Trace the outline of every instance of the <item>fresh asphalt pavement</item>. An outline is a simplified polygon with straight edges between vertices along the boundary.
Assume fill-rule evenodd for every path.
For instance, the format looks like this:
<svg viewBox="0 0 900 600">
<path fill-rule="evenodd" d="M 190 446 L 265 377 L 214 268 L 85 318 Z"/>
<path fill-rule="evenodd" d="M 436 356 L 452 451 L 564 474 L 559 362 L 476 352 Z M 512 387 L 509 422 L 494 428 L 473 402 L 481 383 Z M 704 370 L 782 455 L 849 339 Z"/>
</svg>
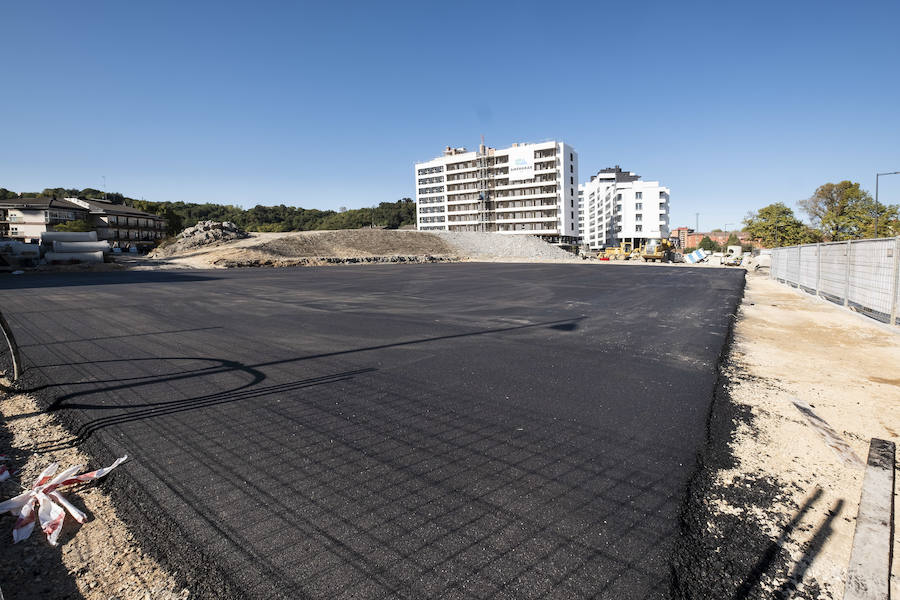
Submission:
<svg viewBox="0 0 900 600">
<path fill-rule="evenodd" d="M 679 532 L 679 509 L 704 439 L 720 356 L 742 291 L 744 271 L 585 264 L 477 264 L 472 263 L 282 269 L 31 274 L 0 278 L 0 306 L 19 339 L 27 371 L 24 386 L 77 433 L 80 442 L 100 462 L 125 453 L 132 457 L 104 485 L 152 552 L 188 581 L 199 596 L 261 598 L 665 598 L 671 592 L 670 552 Z"/>
</svg>

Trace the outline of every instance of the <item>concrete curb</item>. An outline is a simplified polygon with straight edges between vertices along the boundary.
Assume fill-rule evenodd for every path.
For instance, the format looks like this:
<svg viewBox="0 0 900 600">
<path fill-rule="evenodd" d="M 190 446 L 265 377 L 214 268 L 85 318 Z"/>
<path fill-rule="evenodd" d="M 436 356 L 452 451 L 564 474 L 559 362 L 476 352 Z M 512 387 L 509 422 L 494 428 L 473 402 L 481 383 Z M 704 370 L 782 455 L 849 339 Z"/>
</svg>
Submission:
<svg viewBox="0 0 900 600">
<path fill-rule="evenodd" d="M 896 448 L 893 442 L 872 438 L 865 472 L 844 595 L 844 600 L 890 600 L 890 577 L 894 528 L 893 505 Z"/>
</svg>

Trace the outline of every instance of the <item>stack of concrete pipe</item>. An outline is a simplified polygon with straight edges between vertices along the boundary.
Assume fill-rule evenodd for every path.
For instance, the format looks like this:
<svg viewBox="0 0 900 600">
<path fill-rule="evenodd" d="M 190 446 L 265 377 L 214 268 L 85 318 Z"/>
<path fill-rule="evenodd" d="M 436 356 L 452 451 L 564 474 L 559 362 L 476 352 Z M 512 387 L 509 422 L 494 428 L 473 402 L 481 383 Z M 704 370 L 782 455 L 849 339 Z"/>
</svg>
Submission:
<svg viewBox="0 0 900 600">
<path fill-rule="evenodd" d="M 95 230 L 89 232 L 46 232 L 42 234 L 41 239 L 42 244 L 47 246 L 48 250 L 43 256 L 48 263 L 60 262 L 103 263 L 105 254 L 111 251 L 107 241 L 98 241 Z"/>
</svg>

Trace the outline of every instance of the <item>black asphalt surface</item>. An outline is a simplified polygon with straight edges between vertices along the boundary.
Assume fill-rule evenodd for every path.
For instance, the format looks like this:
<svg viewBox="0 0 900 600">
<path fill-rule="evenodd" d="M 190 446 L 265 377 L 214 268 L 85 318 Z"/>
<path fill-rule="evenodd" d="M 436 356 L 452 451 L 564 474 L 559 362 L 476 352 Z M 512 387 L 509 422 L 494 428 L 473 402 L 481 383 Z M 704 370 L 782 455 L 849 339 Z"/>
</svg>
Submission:
<svg viewBox="0 0 900 600">
<path fill-rule="evenodd" d="M 679 533 L 679 511 L 702 444 L 716 378 L 716 366 L 743 288 L 743 271 L 610 265 L 438 264 L 255 270 L 40 274 L 0 277 L 0 307 L 17 333 L 28 371 L 25 385 L 78 432 L 85 447 L 100 460 L 127 453 L 132 458 L 103 484 L 155 553 L 176 566 L 201 596 L 260 598 L 665 598 L 672 590 L 671 552 Z"/>
</svg>

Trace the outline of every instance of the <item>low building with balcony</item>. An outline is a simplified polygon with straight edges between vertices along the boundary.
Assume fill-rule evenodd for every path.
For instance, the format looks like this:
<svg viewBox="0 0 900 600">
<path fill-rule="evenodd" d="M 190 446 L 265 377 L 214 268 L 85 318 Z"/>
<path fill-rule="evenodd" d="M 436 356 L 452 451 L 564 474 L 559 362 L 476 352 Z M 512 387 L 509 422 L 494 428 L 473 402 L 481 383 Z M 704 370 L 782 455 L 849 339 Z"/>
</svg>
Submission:
<svg viewBox="0 0 900 600">
<path fill-rule="evenodd" d="M 11 200 L 0 201 L 0 238 L 18 240 L 28 243 L 37 242 L 44 231 L 52 231 L 54 225 L 70 221 L 88 220 L 89 210 L 69 200 L 60 199 L 51 197 L 25 197 Z"/>
<path fill-rule="evenodd" d="M 65 199 L 84 208 L 89 211 L 89 219 L 97 233 L 98 239 L 109 241 L 112 247 L 129 248 L 134 246 L 140 249 L 149 249 L 153 247 L 166 236 L 167 221 L 162 217 L 124 205 L 93 199 L 85 200 L 73 198 Z"/>
<path fill-rule="evenodd" d="M 109 241 L 112 247 L 150 249 L 166 236 L 167 224 L 165 218 L 127 206 L 93 199 L 39 197 L 31 198 L 22 197 L 16 199 L 0 201 L 0 238 L 19 240 L 29 243 L 38 242 L 44 232 L 55 230 L 53 226 L 70 221 L 86 221 L 97 233 L 98 239 Z"/>
</svg>

